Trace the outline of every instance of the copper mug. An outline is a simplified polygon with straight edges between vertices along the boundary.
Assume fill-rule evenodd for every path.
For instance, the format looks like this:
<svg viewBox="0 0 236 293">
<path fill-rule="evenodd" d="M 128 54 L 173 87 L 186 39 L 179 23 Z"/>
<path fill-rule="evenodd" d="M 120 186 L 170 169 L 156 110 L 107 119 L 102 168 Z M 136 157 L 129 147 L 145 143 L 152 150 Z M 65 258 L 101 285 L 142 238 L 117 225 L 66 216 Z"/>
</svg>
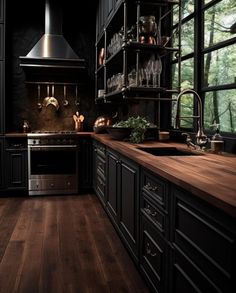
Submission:
<svg viewBox="0 0 236 293">
<path fill-rule="evenodd" d="M 101 48 L 99 53 L 98 62 L 99 66 L 103 65 L 104 63 L 104 58 L 105 57 L 104 53 L 105 55 L 104 48 Z"/>
</svg>

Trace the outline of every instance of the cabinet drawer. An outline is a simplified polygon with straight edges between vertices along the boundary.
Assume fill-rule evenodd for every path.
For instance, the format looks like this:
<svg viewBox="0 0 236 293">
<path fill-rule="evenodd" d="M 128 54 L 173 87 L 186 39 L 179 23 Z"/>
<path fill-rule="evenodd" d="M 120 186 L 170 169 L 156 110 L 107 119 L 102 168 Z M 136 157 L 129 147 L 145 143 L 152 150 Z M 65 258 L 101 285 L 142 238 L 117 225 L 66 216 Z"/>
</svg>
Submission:
<svg viewBox="0 0 236 293">
<path fill-rule="evenodd" d="M 105 198 L 105 186 L 106 188 L 105 180 L 104 176 L 98 171 L 97 172 L 96 188 L 96 189 L 99 197 L 103 199 Z"/>
<path fill-rule="evenodd" d="M 152 174 L 149 172 L 143 171 L 142 174 L 142 185 L 141 189 L 143 193 L 152 198 L 155 202 L 157 204 L 163 208 L 165 211 L 167 208 L 167 202 L 168 186 L 168 182 L 162 178 L 161 178 L 156 175 Z"/>
<path fill-rule="evenodd" d="M 155 292 L 164 292 L 166 276 L 165 275 L 167 263 L 167 245 L 164 240 L 156 231 L 153 225 L 150 224 L 144 216 L 141 216 L 141 248 L 140 255 L 141 269 L 144 273 L 144 274 L 148 281 L 154 289 Z"/>
<path fill-rule="evenodd" d="M 141 198 L 141 211 L 144 216 L 154 225 L 155 225 L 156 228 L 164 237 L 167 233 L 167 215 L 163 212 L 149 199 L 144 195 L 142 195 Z"/>
<path fill-rule="evenodd" d="M 106 161 L 103 157 L 99 156 L 97 156 L 97 167 L 100 172 L 105 176 Z"/>
</svg>

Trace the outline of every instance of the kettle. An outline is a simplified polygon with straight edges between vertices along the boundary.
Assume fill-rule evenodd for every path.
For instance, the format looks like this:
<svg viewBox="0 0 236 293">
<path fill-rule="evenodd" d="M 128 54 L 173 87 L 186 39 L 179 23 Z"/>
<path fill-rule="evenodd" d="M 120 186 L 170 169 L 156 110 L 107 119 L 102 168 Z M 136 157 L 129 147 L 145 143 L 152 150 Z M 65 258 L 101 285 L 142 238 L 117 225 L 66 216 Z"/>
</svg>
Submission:
<svg viewBox="0 0 236 293">
<path fill-rule="evenodd" d="M 94 123 L 93 129 L 95 133 L 102 133 L 106 132 L 106 128 L 107 126 L 111 126 L 112 125 L 114 120 L 117 116 L 118 113 L 116 113 L 113 117 L 107 116 L 109 115 L 104 115 L 97 117 Z"/>
</svg>

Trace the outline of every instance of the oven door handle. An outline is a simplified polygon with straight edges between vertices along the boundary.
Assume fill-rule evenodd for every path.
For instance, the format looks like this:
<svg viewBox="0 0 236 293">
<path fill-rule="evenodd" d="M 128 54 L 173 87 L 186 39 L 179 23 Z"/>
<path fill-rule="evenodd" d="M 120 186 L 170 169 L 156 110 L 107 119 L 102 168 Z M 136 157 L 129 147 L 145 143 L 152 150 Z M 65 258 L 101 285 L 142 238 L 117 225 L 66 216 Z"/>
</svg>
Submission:
<svg viewBox="0 0 236 293">
<path fill-rule="evenodd" d="M 76 149 L 77 147 L 77 145 L 43 145 L 37 146 L 31 145 L 29 146 L 28 146 L 31 151 L 35 151 L 46 150 L 59 149 L 61 150 L 66 149 L 64 150 L 72 149 Z"/>
</svg>

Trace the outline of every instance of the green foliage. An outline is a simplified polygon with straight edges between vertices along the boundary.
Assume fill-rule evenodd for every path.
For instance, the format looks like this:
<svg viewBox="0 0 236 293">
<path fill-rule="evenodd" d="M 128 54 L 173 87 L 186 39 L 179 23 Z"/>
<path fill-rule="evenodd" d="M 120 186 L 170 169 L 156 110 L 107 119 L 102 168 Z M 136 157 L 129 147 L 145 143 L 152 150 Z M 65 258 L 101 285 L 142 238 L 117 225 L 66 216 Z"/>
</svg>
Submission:
<svg viewBox="0 0 236 293">
<path fill-rule="evenodd" d="M 144 136 L 147 129 L 150 125 L 150 123 L 146 118 L 139 116 L 135 117 L 130 117 L 126 120 L 123 120 L 119 122 L 114 124 L 113 127 L 123 127 L 132 128 L 132 131 L 130 135 L 130 142 L 135 143 L 140 143 L 144 141 Z"/>
</svg>

